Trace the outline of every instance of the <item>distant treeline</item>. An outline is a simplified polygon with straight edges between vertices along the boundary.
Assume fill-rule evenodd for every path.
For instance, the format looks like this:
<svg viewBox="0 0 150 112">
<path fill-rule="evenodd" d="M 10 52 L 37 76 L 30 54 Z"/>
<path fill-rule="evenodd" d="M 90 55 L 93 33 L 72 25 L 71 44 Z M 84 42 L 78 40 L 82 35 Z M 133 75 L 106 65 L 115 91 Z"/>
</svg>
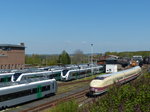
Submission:
<svg viewBox="0 0 150 112">
<path fill-rule="evenodd" d="M 25 58 L 25 63 L 32 66 L 41 66 L 56 65 L 58 62 L 58 57 L 60 56 L 56 55 L 45 55 L 34 54 L 30 55 L 26 55 Z"/>
<path fill-rule="evenodd" d="M 36 66 L 44 66 L 59 65 L 73 64 L 88 63 L 89 59 L 90 58 L 86 55 L 84 55 L 82 51 L 78 50 L 72 55 L 69 55 L 65 50 L 59 55 L 41 55 L 37 54 L 27 55 L 25 57 L 25 62 L 27 65 Z"/>
<path fill-rule="evenodd" d="M 135 55 L 140 55 L 144 57 L 146 56 L 150 56 L 150 51 L 137 51 L 133 52 L 106 52 L 105 55 L 116 55 L 122 57 L 131 57 Z"/>
</svg>

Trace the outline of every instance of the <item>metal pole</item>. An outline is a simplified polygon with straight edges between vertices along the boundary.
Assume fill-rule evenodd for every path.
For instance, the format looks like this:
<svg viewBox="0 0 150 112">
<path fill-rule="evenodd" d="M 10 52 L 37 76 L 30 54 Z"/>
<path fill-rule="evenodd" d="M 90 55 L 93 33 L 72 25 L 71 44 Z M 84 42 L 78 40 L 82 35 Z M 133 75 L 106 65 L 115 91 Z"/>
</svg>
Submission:
<svg viewBox="0 0 150 112">
<path fill-rule="evenodd" d="M 91 68 L 92 68 L 91 73 L 93 76 L 93 44 L 91 44 L 91 65 L 92 63 Z"/>
</svg>

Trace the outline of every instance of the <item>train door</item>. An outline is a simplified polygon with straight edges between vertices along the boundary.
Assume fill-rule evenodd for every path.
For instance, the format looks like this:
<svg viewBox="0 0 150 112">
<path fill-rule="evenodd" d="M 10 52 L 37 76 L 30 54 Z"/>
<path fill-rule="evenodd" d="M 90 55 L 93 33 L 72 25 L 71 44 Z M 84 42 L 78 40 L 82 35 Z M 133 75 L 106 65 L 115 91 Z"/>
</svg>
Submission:
<svg viewBox="0 0 150 112">
<path fill-rule="evenodd" d="M 60 80 L 60 77 L 61 73 L 60 72 L 56 72 L 56 76 L 57 78 L 55 79 Z"/>
<path fill-rule="evenodd" d="M 37 87 L 37 98 L 41 98 L 42 96 L 42 87 L 43 86 L 39 85 Z"/>
<path fill-rule="evenodd" d="M 55 94 L 57 91 L 57 82 L 55 81 L 56 82 L 52 82 L 52 91 L 50 92 L 53 92 Z"/>
</svg>

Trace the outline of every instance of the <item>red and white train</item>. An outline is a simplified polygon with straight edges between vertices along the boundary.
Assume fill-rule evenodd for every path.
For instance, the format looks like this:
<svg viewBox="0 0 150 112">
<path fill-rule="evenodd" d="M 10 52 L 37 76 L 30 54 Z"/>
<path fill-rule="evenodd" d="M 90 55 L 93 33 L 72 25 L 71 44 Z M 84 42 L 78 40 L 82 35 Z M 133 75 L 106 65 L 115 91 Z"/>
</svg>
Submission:
<svg viewBox="0 0 150 112">
<path fill-rule="evenodd" d="M 108 74 L 100 75 L 91 81 L 90 86 L 90 94 L 92 95 L 96 95 L 106 92 L 108 89 L 108 87 L 116 83 L 121 83 L 119 84 L 125 83 L 131 80 L 136 78 L 137 77 L 141 74 L 141 70 L 140 66 L 138 66 L 125 70 L 119 72 L 111 73 L 113 74 Z"/>
</svg>

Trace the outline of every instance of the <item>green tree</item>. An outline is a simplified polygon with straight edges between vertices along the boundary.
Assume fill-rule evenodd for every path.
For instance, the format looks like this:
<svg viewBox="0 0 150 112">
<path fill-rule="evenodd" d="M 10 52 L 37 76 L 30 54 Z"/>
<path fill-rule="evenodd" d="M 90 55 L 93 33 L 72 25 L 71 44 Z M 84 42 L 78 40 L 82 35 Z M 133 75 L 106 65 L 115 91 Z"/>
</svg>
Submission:
<svg viewBox="0 0 150 112">
<path fill-rule="evenodd" d="M 62 64 L 70 64 L 71 62 L 71 60 L 69 55 L 65 50 L 62 52 L 63 53 L 59 55 L 59 61 L 58 62 Z"/>
</svg>

